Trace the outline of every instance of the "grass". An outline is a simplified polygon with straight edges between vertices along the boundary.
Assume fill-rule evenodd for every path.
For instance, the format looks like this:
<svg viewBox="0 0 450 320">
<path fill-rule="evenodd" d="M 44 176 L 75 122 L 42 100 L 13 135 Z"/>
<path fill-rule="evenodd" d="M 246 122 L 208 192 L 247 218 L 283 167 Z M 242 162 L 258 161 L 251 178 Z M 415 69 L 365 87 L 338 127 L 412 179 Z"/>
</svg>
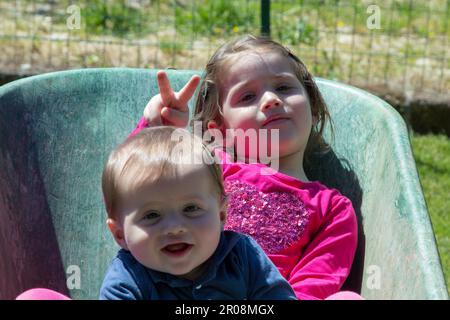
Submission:
<svg viewBox="0 0 450 320">
<path fill-rule="evenodd" d="M 67 17 L 66 8 L 74 3 L 80 6 L 86 28 L 89 33 L 100 34 L 113 34 L 120 37 L 127 36 L 139 37 L 149 31 L 154 32 L 154 18 L 161 19 L 159 27 L 174 26 L 182 33 L 194 33 L 200 36 L 222 36 L 232 34 L 235 28 L 242 30 L 259 30 L 260 1 L 248 0 L 181 0 L 169 1 L 157 0 L 149 1 L 103 0 L 76 1 L 64 0 L 52 2 L 45 0 L 24 0 L 12 5 L 6 5 L 6 1 L 2 0 L 6 9 L 16 9 L 27 16 L 28 10 L 52 3 L 49 13 L 60 23 L 64 23 Z M 295 1 L 277 0 L 271 2 L 272 28 L 283 29 L 285 33 L 293 33 L 287 37 L 295 44 L 300 42 L 304 39 L 295 35 L 308 23 L 315 27 L 327 28 L 332 30 L 337 27 L 349 26 L 354 27 L 357 33 L 367 33 L 366 20 L 372 12 L 367 12 L 368 5 L 375 4 L 379 11 L 381 28 L 394 35 L 407 33 L 425 36 L 445 33 L 450 36 L 446 21 L 449 13 L 446 9 L 446 0 L 417 1 L 401 0 L 390 1 L 330 0 L 301 0 Z M 176 19 L 168 21 L 169 15 Z"/>
<path fill-rule="evenodd" d="M 450 139 L 443 135 L 413 135 L 411 139 L 413 151 L 429 213 L 431 217 L 433 227 L 447 284 L 450 285 L 450 209 L 449 211 L 450 198 L 449 194 L 450 188 Z"/>
</svg>

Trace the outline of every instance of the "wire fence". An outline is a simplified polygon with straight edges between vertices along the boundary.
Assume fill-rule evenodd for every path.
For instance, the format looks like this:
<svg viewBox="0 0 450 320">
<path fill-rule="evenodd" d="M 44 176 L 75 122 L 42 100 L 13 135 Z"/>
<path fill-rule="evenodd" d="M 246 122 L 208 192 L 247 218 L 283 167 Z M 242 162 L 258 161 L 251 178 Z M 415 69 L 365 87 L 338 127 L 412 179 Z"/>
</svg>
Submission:
<svg viewBox="0 0 450 320">
<path fill-rule="evenodd" d="M 210 55 L 223 43 L 241 34 L 260 34 L 261 30 L 261 13 L 262 2 L 258 0 L 191 0 L 160 1 L 156 0 L 124 0 L 120 1 L 102 0 L 83 1 L 27 0 L 6 1 L 0 0 L 0 73 L 20 75 L 75 68 L 96 67 L 135 67 L 154 68 L 203 69 Z M 408 92 L 448 93 L 450 88 L 449 30 L 450 12 L 450 0 L 391 0 L 379 1 L 335 0 L 270 0 L 270 30 L 272 38 L 285 44 L 305 62 L 314 75 L 362 86 L 382 85 Z"/>
</svg>

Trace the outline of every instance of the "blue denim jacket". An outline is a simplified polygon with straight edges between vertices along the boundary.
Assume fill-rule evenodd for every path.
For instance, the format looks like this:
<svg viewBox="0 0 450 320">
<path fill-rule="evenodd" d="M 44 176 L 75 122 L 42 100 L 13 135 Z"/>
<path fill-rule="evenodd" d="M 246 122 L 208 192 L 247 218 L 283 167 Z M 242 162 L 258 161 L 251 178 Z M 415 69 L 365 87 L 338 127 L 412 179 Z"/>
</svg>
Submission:
<svg viewBox="0 0 450 320">
<path fill-rule="evenodd" d="M 296 300 L 295 294 L 292 289 L 260 247 L 251 237 L 231 231 L 223 231 L 220 240 L 218 247 L 212 256 L 207 262 L 207 266 L 204 273 L 194 281 L 146 268 L 135 259 L 129 251 L 121 249 L 110 265 L 100 291 L 100 299 L 113 300 L 117 299 L 124 300 L 212 300 L 222 300 L 229 299 L 240 300 L 244 299 L 261 300 Z"/>
</svg>

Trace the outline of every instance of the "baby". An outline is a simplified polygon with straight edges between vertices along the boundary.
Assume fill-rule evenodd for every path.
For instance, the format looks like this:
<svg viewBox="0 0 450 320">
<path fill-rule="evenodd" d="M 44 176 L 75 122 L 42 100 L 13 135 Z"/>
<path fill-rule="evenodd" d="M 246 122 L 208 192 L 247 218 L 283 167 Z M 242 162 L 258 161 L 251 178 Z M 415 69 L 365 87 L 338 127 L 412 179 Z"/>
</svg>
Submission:
<svg viewBox="0 0 450 320">
<path fill-rule="evenodd" d="M 121 248 L 109 267 L 100 291 L 100 299 L 152 299 L 296 299 L 293 290 L 256 242 L 248 236 L 223 229 L 226 218 L 226 205 L 221 168 L 202 143 L 201 139 L 190 134 L 187 130 L 166 126 L 145 129 L 120 145 L 111 153 L 103 171 L 102 186 L 108 215 L 107 224 L 115 240 Z"/>
</svg>

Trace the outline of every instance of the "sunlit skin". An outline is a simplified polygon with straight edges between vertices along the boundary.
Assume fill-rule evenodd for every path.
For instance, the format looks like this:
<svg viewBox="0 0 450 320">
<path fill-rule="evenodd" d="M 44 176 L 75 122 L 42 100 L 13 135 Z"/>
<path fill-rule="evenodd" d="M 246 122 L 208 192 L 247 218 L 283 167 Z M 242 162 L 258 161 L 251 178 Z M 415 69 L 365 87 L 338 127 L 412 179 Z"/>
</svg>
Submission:
<svg viewBox="0 0 450 320">
<path fill-rule="evenodd" d="M 279 149 L 278 167 L 277 171 L 299 179 L 303 181 L 309 181 L 304 171 L 303 160 L 306 147 L 312 127 L 317 123 L 317 117 L 312 114 L 308 96 L 303 86 L 295 75 L 292 63 L 288 58 L 276 52 L 265 50 L 240 52 L 227 57 L 227 61 L 220 78 L 219 88 L 223 119 L 220 124 L 213 120 L 208 122 L 207 128 L 219 130 L 223 134 L 228 130 L 240 129 L 244 130 L 253 129 L 257 131 L 267 128 L 270 139 L 270 129 L 278 129 L 280 134 L 278 143 Z M 160 93 L 152 98 L 146 107 L 144 113 L 149 126 L 153 126 L 168 123 L 183 127 L 187 125 L 189 117 L 187 102 L 193 95 L 200 79 L 194 75 L 179 92 L 174 92 L 165 72 L 159 71 L 157 77 Z M 269 154 L 274 148 L 269 138 L 266 145 Z M 238 154 L 238 158 L 246 158 L 246 154 Z M 235 141 L 233 138 L 227 137 L 222 140 Z M 272 121 L 271 117 L 280 117 L 280 119 Z M 257 141 L 257 146 L 262 143 Z"/>
<path fill-rule="evenodd" d="M 291 62 L 287 58 L 276 52 L 242 52 L 230 57 L 226 71 L 223 75 L 220 85 L 220 92 L 223 115 L 223 124 L 219 127 L 216 122 L 210 121 L 207 127 L 211 129 L 218 128 L 222 131 L 226 129 L 268 129 L 279 129 L 279 171 L 304 181 L 308 181 L 303 168 L 303 157 L 312 126 L 316 119 L 312 116 L 310 104 L 305 90 L 303 86 L 295 75 Z M 268 140 L 269 148 L 272 142 Z"/>
<path fill-rule="evenodd" d="M 108 219 L 107 223 L 118 244 L 123 248 L 130 251 L 133 256 L 142 264 L 151 269 L 190 279 L 195 279 L 202 273 L 205 263 L 212 255 L 218 246 L 226 215 L 226 209 L 209 170 L 204 164 L 182 164 L 177 167 L 177 174 L 173 176 L 163 176 L 156 182 L 142 186 L 127 197 L 118 219 Z"/>
</svg>

